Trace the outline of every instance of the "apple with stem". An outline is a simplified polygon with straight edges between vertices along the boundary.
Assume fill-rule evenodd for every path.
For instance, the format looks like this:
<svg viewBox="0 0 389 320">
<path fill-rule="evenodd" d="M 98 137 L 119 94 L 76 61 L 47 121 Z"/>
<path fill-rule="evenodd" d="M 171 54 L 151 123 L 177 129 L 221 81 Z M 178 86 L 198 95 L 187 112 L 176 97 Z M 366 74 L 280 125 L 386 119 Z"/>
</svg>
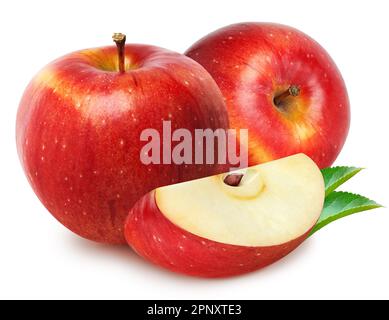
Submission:
<svg viewBox="0 0 389 320">
<path fill-rule="evenodd" d="M 329 167 L 335 160 L 343 146 L 348 132 L 350 119 L 349 101 L 346 88 L 340 72 L 327 52 L 316 42 L 305 34 L 293 28 L 283 25 L 268 23 L 241 23 L 222 28 L 204 37 L 188 49 L 186 54 L 206 68 L 216 81 L 224 95 L 230 119 L 231 127 L 237 129 L 242 128 L 249 129 L 249 163 L 252 165 L 265 162 L 301 152 L 307 154 L 322 168 Z"/>
<path fill-rule="evenodd" d="M 282 258 L 304 241 L 320 216 L 324 200 L 324 181 L 320 170 L 310 158 L 303 154 L 299 154 L 237 171 L 158 188 L 141 198 L 132 209 L 125 224 L 125 236 L 130 246 L 140 255 L 156 264 L 173 271 L 201 277 L 223 277 L 241 274 L 262 268 Z"/>
<path fill-rule="evenodd" d="M 187 128 L 192 134 L 195 129 L 228 129 L 228 117 L 221 92 L 212 78 L 202 66 L 186 56 L 157 47 L 146 45 L 125 45 L 125 35 L 114 34 L 115 46 L 84 50 L 69 54 L 49 64 L 34 78 L 25 91 L 18 111 L 16 132 L 18 153 L 28 179 L 38 197 L 49 211 L 65 226 L 82 237 L 104 243 L 125 243 L 123 225 L 130 209 L 139 198 L 156 187 L 207 176 L 229 170 L 224 164 L 143 164 L 140 159 L 140 152 L 145 143 L 140 140 L 141 131 L 150 128 L 162 132 L 163 120 L 170 121 L 173 128 Z"/>
</svg>

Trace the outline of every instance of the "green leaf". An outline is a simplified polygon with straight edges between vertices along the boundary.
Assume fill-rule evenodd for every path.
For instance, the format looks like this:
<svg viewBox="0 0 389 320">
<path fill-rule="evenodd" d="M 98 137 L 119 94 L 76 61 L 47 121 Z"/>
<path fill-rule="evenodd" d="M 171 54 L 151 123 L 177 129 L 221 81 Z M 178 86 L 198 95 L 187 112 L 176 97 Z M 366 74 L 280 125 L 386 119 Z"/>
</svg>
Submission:
<svg viewBox="0 0 389 320">
<path fill-rule="evenodd" d="M 355 175 L 363 169 L 361 168 L 353 167 L 339 166 L 338 167 L 334 167 L 326 168 L 321 170 L 324 179 L 325 185 L 325 195 L 327 196 L 342 184 L 344 183 Z"/>
<path fill-rule="evenodd" d="M 360 212 L 377 208 L 383 207 L 374 201 L 360 195 L 350 193 L 346 192 L 331 192 L 325 199 L 323 210 L 319 219 L 310 234 L 310 236 L 328 224 L 334 221 L 349 215 Z"/>
</svg>

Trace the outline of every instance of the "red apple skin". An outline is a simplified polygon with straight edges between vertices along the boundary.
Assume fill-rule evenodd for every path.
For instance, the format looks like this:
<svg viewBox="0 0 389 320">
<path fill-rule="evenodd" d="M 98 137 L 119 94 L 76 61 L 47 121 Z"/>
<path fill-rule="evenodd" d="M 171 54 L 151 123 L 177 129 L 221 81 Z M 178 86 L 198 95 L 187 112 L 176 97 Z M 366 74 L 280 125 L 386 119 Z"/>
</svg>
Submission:
<svg viewBox="0 0 389 320">
<path fill-rule="evenodd" d="M 125 243 L 123 225 L 130 209 L 139 198 L 156 187 L 220 173 L 229 169 L 224 165 L 143 165 L 140 159 L 140 150 L 147 142 L 140 142 L 140 133 L 147 128 L 157 129 L 162 137 L 162 120 L 172 120 L 172 128 L 187 128 L 193 133 L 195 128 L 228 128 L 228 117 L 221 93 L 211 76 L 197 63 L 185 56 L 160 48 L 144 45 L 126 45 L 126 58 L 130 69 L 123 74 L 117 72 L 117 50 L 114 46 L 80 51 L 70 54 L 51 63 L 32 80 L 25 92 L 18 110 L 16 132 L 18 153 L 29 182 L 42 203 L 62 224 L 82 237 L 99 242 L 115 244 Z"/>
<path fill-rule="evenodd" d="M 186 54 L 204 66 L 217 82 L 225 98 L 232 128 L 249 128 L 249 166 L 299 153 L 305 153 L 315 161 L 320 168 L 328 167 L 334 162 L 342 148 L 348 133 L 350 118 L 349 102 L 346 88 L 340 72 L 327 52 L 315 41 L 303 33 L 291 27 L 269 23 L 242 23 L 225 27 L 206 36 L 187 50 Z M 292 85 L 300 86 L 300 96 L 286 98 L 286 108 L 277 108 L 273 102 L 274 97 L 287 90 Z"/>
<path fill-rule="evenodd" d="M 298 247 L 307 237 L 310 231 L 291 241 L 280 245 L 264 247 L 247 247 L 220 243 L 200 237 L 184 230 L 174 224 L 164 216 L 157 206 L 155 198 L 155 190 L 140 199 L 131 210 L 125 225 L 125 236 L 129 245 L 141 256 L 155 264 L 175 272 L 198 277 L 217 278 L 238 275 L 258 270 L 277 261 Z"/>
</svg>

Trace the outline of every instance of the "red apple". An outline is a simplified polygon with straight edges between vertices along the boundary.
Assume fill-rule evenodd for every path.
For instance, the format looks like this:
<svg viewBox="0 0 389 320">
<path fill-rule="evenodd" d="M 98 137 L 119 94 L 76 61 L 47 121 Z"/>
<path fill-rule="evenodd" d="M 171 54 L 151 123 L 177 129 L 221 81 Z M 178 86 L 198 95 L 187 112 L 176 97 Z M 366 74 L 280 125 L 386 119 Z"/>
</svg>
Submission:
<svg viewBox="0 0 389 320">
<path fill-rule="evenodd" d="M 116 37 L 119 51 L 113 46 L 84 50 L 66 55 L 45 67 L 30 83 L 23 96 L 17 116 L 17 145 L 19 156 L 29 181 L 38 197 L 50 212 L 66 227 L 85 238 L 106 243 L 125 243 L 123 232 L 123 223 L 130 209 L 139 198 L 156 187 L 193 179 L 226 171 L 226 165 L 157 164 L 145 165 L 140 161 L 140 152 L 145 143 L 139 140 L 142 130 L 148 128 L 155 129 L 162 134 L 162 120 L 170 120 L 173 128 L 185 128 L 191 131 L 204 128 L 228 128 L 228 117 L 221 93 L 211 76 L 197 63 L 183 55 L 160 48 L 147 45 L 124 45 L 124 37 Z"/>
<path fill-rule="evenodd" d="M 149 193 L 137 202 L 131 211 L 125 225 L 125 236 L 130 246 L 140 255 L 156 264 L 173 271 L 195 276 L 210 277 L 220 277 L 236 275 L 259 269 L 280 259 L 297 247 L 308 235 L 321 213 L 324 199 L 324 183 L 322 175 L 316 164 L 307 155 L 299 154 L 241 170 L 237 173 L 227 173 L 159 188 Z"/>
<path fill-rule="evenodd" d="M 268 23 L 242 23 L 225 27 L 208 35 L 193 45 L 186 53 L 190 57 L 205 67 L 217 82 L 225 98 L 232 128 L 249 128 L 249 161 L 251 165 L 261 163 L 300 152 L 307 154 L 322 168 L 330 166 L 334 162 L 344 143 L 348 132 L 350 117 L 349 102 L 345 84 L 337 67 L 326 51 L 315 41 L 300 31 L 287 26 Z"/>
</svg>

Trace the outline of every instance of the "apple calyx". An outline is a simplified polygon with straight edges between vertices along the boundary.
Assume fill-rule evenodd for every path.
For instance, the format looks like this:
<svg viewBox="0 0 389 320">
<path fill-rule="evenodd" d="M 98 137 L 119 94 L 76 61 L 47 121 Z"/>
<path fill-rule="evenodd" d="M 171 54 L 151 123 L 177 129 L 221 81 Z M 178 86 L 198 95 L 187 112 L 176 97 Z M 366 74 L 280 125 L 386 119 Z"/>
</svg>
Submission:
<svg viewBox="0 0 389 320">
<path fill-rule="evenodd" d="M 116 44 L 118 51 L 118 61 L 119 71 L 120 73 L 124 73 L 125 71 L 125 49 L 126 35 L 121 33 L 114 33 L 112 37 L 113 40 Z"/>
<path fill-rule="evenodd" d="M 223 181 L 224 183 L 230 186 L 235 187 L 239 186 L 240 183 L 243 177 L 243 174 L 239 173 L 233 173 L 226 176 Z"/>
<path fill-rule="evenodd" d="M 287 90 L 278 95 L 274 97 L 273 101 L 276 107 L 280 108 L 284 108 L 285 106 L 285 99 L 289 97 L 298 97 L 301 91 L 300 87 L 296 85 L 291 85 Z"/>
</svg>

